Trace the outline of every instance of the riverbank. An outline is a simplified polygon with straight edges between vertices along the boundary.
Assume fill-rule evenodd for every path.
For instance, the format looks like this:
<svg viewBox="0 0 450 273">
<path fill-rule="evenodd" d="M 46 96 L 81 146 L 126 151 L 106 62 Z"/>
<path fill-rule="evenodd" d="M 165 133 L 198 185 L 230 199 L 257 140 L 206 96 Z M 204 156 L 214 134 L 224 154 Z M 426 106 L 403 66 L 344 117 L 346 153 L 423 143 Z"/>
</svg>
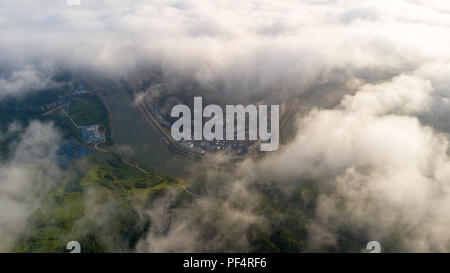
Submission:
<svg viewBox="0 0 450 273">
<path fill-rule="evenodd" d="M 148 167 L 174 176 L 185 177 L 193 164 L 199 164 L 178 155 L 177 155 L 158 134 L 154 127 L 150 126 L 148 122 L 133 101 L 133 96 L 131 92 L 124 90 L 126 87 L 121 86 L 102 91 L 102 98 L 109 111 L 110 123 L 111 129 L 114 136 L 114 144 L 113 149 L 120 154 L 124 154 L 134 158 Z"/>
</svg>

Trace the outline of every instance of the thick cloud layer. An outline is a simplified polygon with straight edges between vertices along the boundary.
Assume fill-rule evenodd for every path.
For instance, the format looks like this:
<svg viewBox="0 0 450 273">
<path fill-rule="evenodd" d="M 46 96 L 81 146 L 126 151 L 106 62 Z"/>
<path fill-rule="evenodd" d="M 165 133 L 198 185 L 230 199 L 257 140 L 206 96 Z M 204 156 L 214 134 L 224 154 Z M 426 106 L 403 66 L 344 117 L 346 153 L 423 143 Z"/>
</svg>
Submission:
<svg viewBox="0 0 450 273">
<path fill-rule="evenodd" d="M 60 135 L 51 124 L 46 124 L 38 122 L 33 122 L 26 128 L 22 128 L 16 124 L 10 127 L 9 133 L 18 132 L 22 135 L 17 142 L 13 144 L 12 150 L 14 151 L 12 158 L 0 166 L 0 252 L 10 251 L 18 236 L 27 229 L 27 219 L 41 207 L 41 203 L 51 189 L 57 185 L 68 179 L 68 174 L 63 174 L 57 166 L 55 159 L 56 152 L 56 148 L 60 142 Z"/>
<path fill-rule="evenodd" d="M 427 2 L 423 4 L 419 1 L 378 1 L 376 5 L 370 1 L 340 1 L 312 3 L 308 1 L 248 1 L 237 3 L 226 1 L 83 1 L 81 6 L 68 6 L 64 0 L 3 1 L 0 13 L 0 34 L 1 93 L 39 89 L 37 82 L 43 82 L 60 69 L 82 72 L 90 71 L 113 78 L 128 77 L 154 69 L 162 72 L 171 83 L 183 80 L 199 82 L 204 88 L 220 89 L 228 93 L 289 92 L 299 92 L 316 83 L 332 80 L 344 80 L 350 77 L 364 77 L 368 79 L 375 79 L 386 74 L 409 71 L 425 66 L 432 68 L 435 62 L 446 63 L 450 54 L 447 35 L 449 22 L 445 7 Z"/>
<path fill-rule="evenodd" d="M 184 1 L 82 1 L 81 7 L 68 7 L 64 1 L 1 1 L 0 20 L 0 95 L 21 93 L 40 89 L 52 83 L 52 76 L 61 69 L 83 74 L 93 73 L 113 79 L 133 79 L 154 71 L 160 71 L 166 80 L 173 84 L 191 80 L 206 89 L 219 90 L 228 95 L 265 93 L 277 96 L 304 93 L 309 87 L 328 82 L 347 82 L 354 94 L 344 97 L 336 108 L 325 110 L 319 107 L 300 119 L 296 138 L 277 153 L 260 162 L 245 161 L 237 174 L 251 182 L 259 180 L 272 180 L 282 184 L 293 179 L 315 179 L 325 193 L 319 198 L 317 218 L 310 228 L 310 246 L 313 250 L 336 243 L 336 232 L 345 224 L 366 230 L 374 240 L 386 240 L 392 236 L 399 236 L 402 250 L 419 251 L 446 251 L 450 239 L 448 209 L 450 205 L 450 161 L 448 153 L 450 123 L 448 122 L 450 89 L 448 75 L 450 71 L 450 6 L 440 1 L 299 1 Z M 175 247 L 181 235 L 187 232 L 195 238 L 198 231 L 190 230 L 189 219 L 178 218 L 174 230 L 162 238 L 154 229 L 149 236 L 151 242 L 141 242 L 140 247 L 151 251 L 204 250 L 191 241 L 179 248 Z"/>
<path fill-rule="evenodd" d="M 447 251 L 450 240 L 450 233 L 447 228 L 450 222 L 447 211 L 450 205 L 450 173 L 449 140 L 447 134 L 437 132 L 428 126 L 422 125 L 414 115 L 429 109 L 433 89 L 429 81 L 418 77 L 401 75 L 388 82 L 383 82 L 376 85 L 362 85 L 354 95 L 345 97 L 339 106 L 332 110 L 314 110 L 300 120 L 297 137 L 279 153 L 260 162 L 242 164 L 243 172 L 258 170 L 258 175 L 280 181 L 289 181 L 293 178 L 316 180 L 321 189 L 315 221 L 310 228 L 310 248 L 315 251 L 337 243 L 336 235 L 340 228 L 346 227 L 355 230 L 364 230 L 371 239 L 390 244 L 393 237 L 398 241 L 397 250 L 410 251 Z"/>
<path fill-rule="evenodd" d="M 153 206 L 142 211 L 143 216 L 151 219 L 151 227 L 145 239 L 141 240 L 136 249 L 139 252 L 245 252 L 249 250 L 248 230 L 253 225 L 264 226 L 265 222 L 263 217 L 254 211 L 259 201 L 257 196 L 252 195 L 241 181 L 234 181 L 227 189 L 223 191 L 222 196 L 196 196 L 190 205 L 174 209 L 176 202 L 176 193 L 170 192 L 156 202 Z"/>
</svg>

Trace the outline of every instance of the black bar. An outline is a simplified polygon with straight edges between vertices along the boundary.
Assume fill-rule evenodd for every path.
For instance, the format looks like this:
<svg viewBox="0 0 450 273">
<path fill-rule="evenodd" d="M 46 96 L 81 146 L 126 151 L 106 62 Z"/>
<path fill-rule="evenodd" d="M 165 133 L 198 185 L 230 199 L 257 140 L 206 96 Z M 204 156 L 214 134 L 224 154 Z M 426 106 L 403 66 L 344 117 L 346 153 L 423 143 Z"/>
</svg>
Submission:
<svg viewBox="0 0 450 273">
<path fill-rule="evenodd" d="M 317 272 L 342 270 L 349 271 L 364 272 L 369 270 L 380 272 L 391 271 L 395 269 L 405 272 L 409 270 L 416 270 L 421 267 L 426 267 L 428 272 L 434 272 L 431 267 L 440 265 L 446 268 L 450 259 L 450 255 L 446 254 L 367 254 L 362 254 L 0 254 L 0 263 L 5 267 L 8 263 L 15 269 L 27 268 L 31 265 L 36 269 L 53 270 L 63 272 L 70 269 L 79 272 L 90 272 L 94 271 L 105 272 L 112 270 L 116 272 L 130 272 L 141 271 L 150 273 L 155 272 Z M 203 260 L 202 267 L 197 267 L 190 261 Z M 211 263 L 204 262 L 208 260 L 217 261 L 213 270 Z"/>
</svg>

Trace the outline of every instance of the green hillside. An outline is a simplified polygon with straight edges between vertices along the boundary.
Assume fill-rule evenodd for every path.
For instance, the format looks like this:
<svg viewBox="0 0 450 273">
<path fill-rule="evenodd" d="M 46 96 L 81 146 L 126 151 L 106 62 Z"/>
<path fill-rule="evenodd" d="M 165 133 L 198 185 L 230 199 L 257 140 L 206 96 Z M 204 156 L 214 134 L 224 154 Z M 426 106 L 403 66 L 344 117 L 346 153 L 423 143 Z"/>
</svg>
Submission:
<svg viewBox="0 0 450 273">
<path fill-rule="evenodd" d="M 68 241 L 78 241 L 82 246 L 82 252 L 103 252 L 132 251 L 138 239 L 145 233 L 150 223 L 141 220 L 137 211 L 138 207 L 144 207 L 150 204 L 170 188 L 179 192 L 180 201 L 187 200 L 191 197 L 179 186 L 174 178 L 152 171 L 146 174 L 123 163 L 121 158 L 115 155 L 109 155 L 96 153 L 89 158 L 90 167 L 87 172 L 57 188 L 46 198 L 44 207 L 39 209 L 29 220 L 29 227 L 12 251 L 19 252 L 68 252 L 65 248 Z"/>
<path fill-rule="evenodd" d="M 72 102 L 69 108 L 69 113 L 70 117 L 74 120 L 77 125 L 82 126 L 86 126 L 96 124 L 101 124 L 105 126 L 106 130 L 106 138 L 107 144 L 112 144 L 110 125 L 109 126 L 108 112 L 106 107 L 98 96 L 94 95 L 83 95 L 82 98 Z"/>
</svg>

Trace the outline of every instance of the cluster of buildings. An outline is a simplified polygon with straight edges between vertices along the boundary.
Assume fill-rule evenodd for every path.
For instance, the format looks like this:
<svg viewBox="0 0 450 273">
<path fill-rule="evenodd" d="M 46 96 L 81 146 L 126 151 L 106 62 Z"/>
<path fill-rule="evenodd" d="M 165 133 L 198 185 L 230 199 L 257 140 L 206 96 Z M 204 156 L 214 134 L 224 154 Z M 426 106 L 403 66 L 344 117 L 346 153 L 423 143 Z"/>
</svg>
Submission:
<svg viewBox="0 0 450 273">
<path fill-rule="evenodd" d="M 105 141 L 105 129 L 103 125 L 91 125 L 87 126 L 80 126 L 81 134 L 81 138 L 84 143 L 91 144 L 100 143 Z"/>
<path fill-rule="evenodd" d="M 57 159 L 59 164 L 64 167 L 67 167 L 71 160 L 77 159 L 89 154 L 90 153 L 94 151 L 95 150 L 91 148 L 83 145 L 81 145 L 76 142 L 73 141 L 71 142 L 63 145 L 57 152 Z"/>
<path fill-rule="evenodd" d="M 192 140 L 190 141 L 182 140 L 177 142 L 181 147 L 192 152 L 199 154 L 211 153 L 215 153 L 221 151 L 229 152 L 238 155 L 243 155 L 247 153 L 252 149 L 253 145 L 257 141 L 247 141 L 249 140 L 241 141 L 215 140 L 211 141 L 205 140 Z"/>
<path fill-rule="evenodd" d="M 143 89 L 145 89 L 145 103 L 154 118 L 156 119 L 160 126 L 165 128 L 170 132 L 171 128 L 171 124 L 168 120 L 170 117 L 170 111 L 173 105 L 182 103 L 179 99 L 174 96 L 165 97 L 163 101 L 162 96 L 164 94 L 170 94 L 169 87 L 165 84 L 159 82 L 160 78 L 155 78 L 153 83 L 149 82 L 143 85 Z M 249 152 L 257 141 L 243 140 L 220 140 L 216 141 L 200 140 L 181 140 L 176 143 L 183 149 L 199 155 L 203 155 L 207 153 L 215 153 L 221 151 L 229 152 L 238 155 L 243 155 Z M 226 131 L 223 127 L 225 137 Z"/>
<path fill-rule="evenodd" d="M 95 151 L 95 149 L 91 145 L 104 142 L 106 141 L 105 132 L 105 127 L 102 125 L 79 126 L 71 120 L 80 131 L 82 144 L 77 141 L 73 140 L 70 142 L 63 145 L 57 152 L 57 159 L 59 164 L 63 167 L 67 167 L 71 161 L 87 155 Z M 61 96 L 59 102 L 43 106 L 40 110 L 46 110 L 58 107 L 59 115 L 66 116 L 70 119 L 68 115 L 69 106 L 72 101 L 82 99 L 77 96 L 89 93 L 89 92 L 85 90 L 83 85 L 80 84 L 72 93 Z"/>
<path fill-rule="evenodd" d="M 177 142 L 183 149 L 188 150 L 194 153 L 201 155 L 205 154 L 205 151 L 203 149 L 196 147 L 192 141 L 180 140 L 182 141 Z"/>
</svg>

